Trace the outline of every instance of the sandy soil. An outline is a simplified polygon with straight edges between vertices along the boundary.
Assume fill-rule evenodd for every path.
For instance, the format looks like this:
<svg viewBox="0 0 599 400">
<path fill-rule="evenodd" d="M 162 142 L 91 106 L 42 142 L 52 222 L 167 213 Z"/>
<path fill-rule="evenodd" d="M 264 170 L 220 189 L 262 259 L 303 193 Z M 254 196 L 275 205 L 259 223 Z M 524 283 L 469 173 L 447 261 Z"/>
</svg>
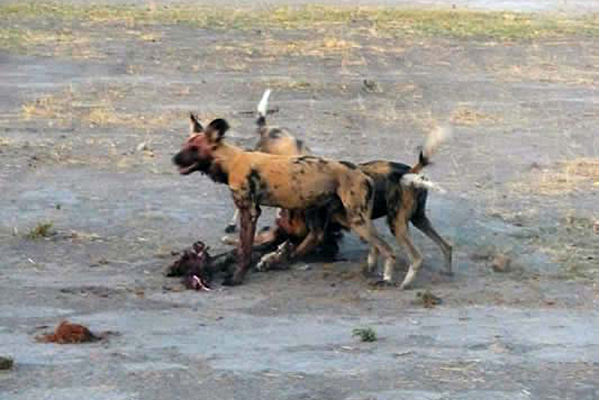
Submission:
<svg viewBox="0 0 599 400">
<path fill-rule="evenodd" d="M 298 399 L 598 399 L 599 356 L 597 264 L 599 259 L 599 141 L 596 130 L 599 117 L 599 40 L 581 33 L 521 40 L 480 37 L 390 35 L 362 21 L 305 28 L 210 29 L 179 23 L 149 24 L 126 20 L 84 21 L 18 15 L 4 17 L 4 39 L 0 59 L 0 355 L 15 358 L 13 371 L 0 371 L 0 399 Z M 358 272 L 368 249 L 354 237 L 346 234 L 339 263 L 297 262 L 287 271 L 250 274 L 243 286 L 204 293 L 182 291 L 178 281 L 161 275 L 173 258 L 170 254 L 201 238 L 216 252 L 228 249 L 218 241 L 233 208 L 227 190 L 198 175 L 181 177 L 169 161 L 187 135 L 187 111 L 197 111 L 203 118 L 226 117 L 233 127 L 228 139 L 245 147 L 255 143 L 253 118 L 248 115 L 267 86 L 273 89 L 271 105 L 280 109 L 270 120 L 294 131 L 319 155 L 355 161 L 386 159 L 410 163 L 416 161 L 416 148 L 434 123 L 451 121 L 455 132 L 426 173 L 448 191 L 430 195 L 429 214 L 440 232 L 455 245 L 455 277 L 441 275 L 442 257 L 436 246 L 415 231 L 415 242 L 425 255 L 425 267 L 413 290 L 372 290 Z M 50 330 L 63 318 L 100 330 L 120 333 L 96 344 L 62 345 L 35 343 L 35 336 Z M 418 293 L 426 289 L 444 301 L 430 310 L 418 302 Z M 372 327 L 379 340 L 364 344 L 351 334 L 358 327 Z M 499 254 L 511 260 L 509 272 L 495 272 L 490 265 Z M 399 275 L 405 272 L 406 260 L 399 248 Z M 382 222 L 376 224 L 393 243 Z M 261 223 L 268 224 L 272 215 L 265 213 Z"/>
</svg>

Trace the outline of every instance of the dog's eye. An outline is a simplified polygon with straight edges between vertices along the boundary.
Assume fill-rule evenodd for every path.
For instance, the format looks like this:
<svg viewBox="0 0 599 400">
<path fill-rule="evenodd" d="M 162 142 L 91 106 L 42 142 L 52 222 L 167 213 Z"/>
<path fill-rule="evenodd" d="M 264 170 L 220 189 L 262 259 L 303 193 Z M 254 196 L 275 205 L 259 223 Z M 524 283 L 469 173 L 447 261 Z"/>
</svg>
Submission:
<svg viewBox="0 0 599 400">
<path fill-rule="evenodd" d="M 199 149 L 199 147 L 195 145 L 191 146 L 190 145 L 189 149 L 194 152 L 197 152 Z"/>
</svg>

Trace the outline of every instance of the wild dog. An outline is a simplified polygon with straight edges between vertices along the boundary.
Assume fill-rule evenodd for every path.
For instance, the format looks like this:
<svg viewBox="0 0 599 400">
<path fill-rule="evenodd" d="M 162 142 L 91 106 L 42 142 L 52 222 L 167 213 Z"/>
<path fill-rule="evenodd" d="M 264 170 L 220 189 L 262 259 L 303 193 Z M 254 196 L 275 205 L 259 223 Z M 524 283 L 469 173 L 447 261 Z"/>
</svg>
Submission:
<svg viewBox="0 0 599 400">
<path fill-rule="evenodd" d="M 266 119 L 268 112 L 268 102 L 271 90 L 267 89 L 264 93 L 257 107 L 258 117 L 256 121 L 259 140 L 254 149 L 256 151 L 277 155 L 285 155 L 289 156 L 302 155 L 310 155 L 310 149 L 300 140 L 296 138 L 287 130 L 277 127 L 272 127 L 268 126 Z M 238 220 L 238 211 L 236 210 L 231 220 L 225 229 L 225 233 L 232 233 L 236 231 Z"/>
<path fill-rule="evenodd" d="M 309 231 L 305 238 L 293 251 L 293 257 L 322 240 L 323 231 L 319 227 L 327 228 L 329 221 L 319 219 L 320 215 L 335 216 L 335 222 L 354 232 L 363 240 L 377 248 L 376 254 L 381 253 L 385 259 L 385 268 L 392 269 L 395 264 L 395 255 L 390 246 L 379 236 L 370 219 L 374 197 L 374 185 L 371 179 L 352 164 L 311 156 L 282 156 L 244 150 L 222 140 L 230 125 L 223 119 L 214 119 L 205 129 L 192 113 L 190 117 L 191 133 L 180 150 L 173 158 L 174 164 L 178 166 L 180 174 L 188 175 L 198 170 L 207 175 L 215 182 L 227 184 L 232 194 L 234 202 L 240 213 L 240 232 L 238 250 L 238 264 L 233 274 L 226 278 L 224 284 L 231 285 L 241 284 L 251 263 L 251 255 L 257 221 L 261 212 L 260 206 L 270 206 L 290 210 L 305 210 Z M 340 212 L 321 212 L 327 208 Z M 318 222 L 310 227 L 310 221 Z"/>
<path fill-rule="evenodd" d="M 372 179 L 375 187 L 374 204 L 371 218 L 376 219 L 386 216 L 388 225 L 398 244 L 406 250 L 410 260 L 410 268 L 400 287 L 407 288 L 412 284 L 423 261 L 422 256 L 411 240 L 409 233 L 409 222 L 437 244 L 443 253 L 445 273 L 452 274 L 452 246 L 437 233 L 426 214 L 426 203 L 429 189 L 439 190 L 438 186 L 420 174 L 425 167 L 430 164 L 430 158 L 438 146 L 449 134 L 448 129 L 437 129 L 429 134 L 425 144 L 420 152 L 417 164 L 413 166 L 395 162 L 381 161 L 373 161 L 360 164 L 357 167 Z M 280 235 L 290 238 L 279 245 L 277 250 L 264 256 L 257 264 L 257 270 L 263 270 L 290 259 L 293 245 L 308 231 L 305 213 L 297 211 L 295 213 L 280 215 L 277 221 L 277 228 L 272 230 L 272 240 L 281 242 Z M 367 272 L 371 275 L 376 265 L 378 255 L 373 247 L 367 261 Z M 393 270 L 386 267 L 380 284 L 389 284 L 393 282 Z"/>
</svg>

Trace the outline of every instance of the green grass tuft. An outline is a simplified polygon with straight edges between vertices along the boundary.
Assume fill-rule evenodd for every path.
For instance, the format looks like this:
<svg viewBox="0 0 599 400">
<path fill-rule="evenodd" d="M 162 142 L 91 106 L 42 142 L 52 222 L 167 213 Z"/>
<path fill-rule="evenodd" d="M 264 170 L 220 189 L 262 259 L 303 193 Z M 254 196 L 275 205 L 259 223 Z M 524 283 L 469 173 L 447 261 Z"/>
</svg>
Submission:
<svg viewBox="0 0 599 400">
<path fill-rule="evenodd" d="M 352 331 L 352 336 L 357 337 L 359 337 L 361 341 L 366 342 L 373 342 L 377 340 L 377 336 L 375 332 L 372 328 L 357 328 Z"/>
<path fill-rule="evenodd" d="M 48 222 L 44 223 L 39 223 L 24 236 L 28 239 L 34 240 L 54 236 L 55 232 L 52 228 L 54 223 Z"/>
</svg>

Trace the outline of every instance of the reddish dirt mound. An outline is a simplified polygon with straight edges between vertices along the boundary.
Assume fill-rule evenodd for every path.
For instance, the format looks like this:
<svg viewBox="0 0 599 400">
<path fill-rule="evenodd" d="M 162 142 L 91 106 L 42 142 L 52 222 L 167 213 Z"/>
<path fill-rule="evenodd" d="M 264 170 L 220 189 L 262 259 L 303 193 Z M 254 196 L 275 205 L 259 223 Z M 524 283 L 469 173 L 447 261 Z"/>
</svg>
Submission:
<svg viewBox="0 0 599 400">
<path fill-rule="evenodd" d="M 43 335 L 36 337 L 37 341 L 48 343 L 69 344 L 93 342 L 103 339 L 99 336 L 95 335 L 85 326 L 78 324 L 74 324 L 67 321 L 62 321 L 56 328 L 54 333 Z"/>
</svg>

